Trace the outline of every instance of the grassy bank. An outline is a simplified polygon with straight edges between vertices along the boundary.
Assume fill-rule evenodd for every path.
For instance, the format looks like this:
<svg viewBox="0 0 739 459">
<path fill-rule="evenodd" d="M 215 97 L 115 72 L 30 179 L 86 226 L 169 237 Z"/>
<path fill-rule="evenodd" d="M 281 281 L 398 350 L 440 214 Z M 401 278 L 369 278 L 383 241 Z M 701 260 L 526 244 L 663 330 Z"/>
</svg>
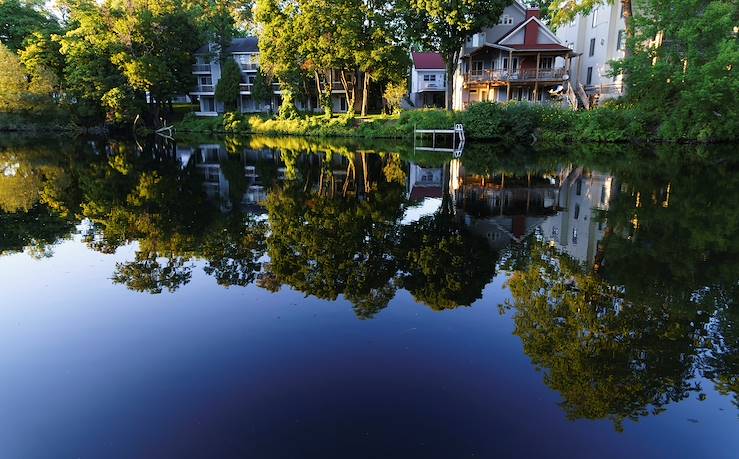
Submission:
<svg viewBox="0 0 739 459">
<path fill-rule="evenodd" d="M 361 117 L 342 115 L 329 118 L 319 115 L 308 115 L 295 119 L 283 120 L 254 115 L 229 113 L 222 116 L 210 118 L 197 118 L 189 115 L 176 125 L 177 131 L 211 133 L 289 135 L 316 137 L 341 137 L 407 139 L 412 138 L 413 129 L 450 128 L 456 123 L 464 123 L 467 139 L 497 141 L 592 142 L 614 143 L 636 141 L 646 142 L 651 141 L 679 142 L 694 141 L 730 141 L 736 139 L 720 138 L 698 139 L 683 137 L 665 137 L 660 134 L 658 117 L 644 112 L 633 106 L 621 105 L 606 105 L 590 111 L 576 111 L 525 103 L 496 104 L 492 103 L 479 103 L 462 112 L 449 112 L 442 110 L 418 110 L 404 112 L 398 116 L 379 116 Z"/>
</svg>

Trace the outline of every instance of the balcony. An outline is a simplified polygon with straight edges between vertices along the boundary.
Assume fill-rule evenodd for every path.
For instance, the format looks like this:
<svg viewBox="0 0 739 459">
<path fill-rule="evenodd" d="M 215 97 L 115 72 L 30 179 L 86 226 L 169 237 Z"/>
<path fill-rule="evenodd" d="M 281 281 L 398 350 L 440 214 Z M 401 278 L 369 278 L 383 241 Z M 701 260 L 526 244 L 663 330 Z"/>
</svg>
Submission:
<svg viewBox="0 0 739 459">
<path fill-rule="evenodd" d="M 512 72 L 505 70 L 494 70 L 490 69 L 476 70 L 471 71 L 465 75 L 465 83 L 471 83 L 479 82 L 483 83 L 492 82 L 539 81 L 561 81 L 566 73 L 564 68 L 550 69 L 552 68 L 541 68 L 539 69 L 516 70 Z"/>
<path fill-rule="evenodd" d="M 259 66 L 257 63 L 238 63 L 242 71 L 254 71 L 258 70 Z"/>
<path fill-rule="evenodd" d="M 195 73 L 209 73 L 211 72 L 211 68 L 210 64 L 196 64 L 192 65 L 192 72 Z"/>
<path fill-rule="evenodd" d="M 418 92 L 431 91 L 446 91 L 446 86 L 445 81 L 418 81 Z"/>
<path fill-rule="evenodd" d="M 253 84 L 251 83 L 240 83 L 239 88 L 240 92 L 247 92 L 251 93 L 253 88 Z"/>
<path fill-rule="evenodd" d="M 193 91 L 195 93 L 205 93 L 214 92 L 214 85 L 210 84 L 211 85 L 197 85 Z"/>
</svg>

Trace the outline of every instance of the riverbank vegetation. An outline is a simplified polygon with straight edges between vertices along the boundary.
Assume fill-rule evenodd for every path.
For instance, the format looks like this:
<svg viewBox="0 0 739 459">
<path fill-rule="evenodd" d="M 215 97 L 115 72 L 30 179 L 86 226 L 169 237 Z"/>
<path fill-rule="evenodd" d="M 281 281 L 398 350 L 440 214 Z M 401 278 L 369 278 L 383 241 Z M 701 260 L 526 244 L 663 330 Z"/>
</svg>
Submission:
<svg viewBox="0 0 739 459">
<path fill-rule="evenodd" d="M 81 0 L 62 3 L 54 14 L 39 0 L 2 0 L 0 4 L 0 55 L 4 64 L 0 72 L 0 130 L 52 130 L 101 125 L 156 127 L 174 120 L 173 100 L 189 92 L 195 82 L 191 69 L 195 50 L 208 41 L 216 52 L 228 45 L 233 37 L 256 31 L 260 39 L 260 71 L 255 82 L 255 98 L 267 104 L 273 83 L 280 86 L 282 103 L 273 117 L 228 114 L 215 120 L 185 120 L 179 128 L 189 131 L 404 138 L 412 126 L 445 128 L 458 121 L 465 123 L 471 139 L 536 138 L 545 140 L 615 142 L 637 140 L 680 141 L 733 141 L 739 131 L 739 80 L 736 75 L 739 52 L 735 22 L 739 6 L 730 0 L 645 0 L 639 3 L 638 14 L 631 16 L 631 1 L 622 0 L 627 20 L 626 58 L 612 63 L 613 75 L 623 74 L 626 87 L 625 96 L 610 105 L 582 113 L 516 104 L 495 108 L 485 104 L 461 113 L 423 112 L 411 115 L 366 117 L 371 112 L 399 110 L 409 66 L 407 49 L 419 47 L 440 52 L 451 71 L 459 60 L 458 50 L 469 34 L 496 22 L 506 0 L 479 0 L 450 5 L 443 1 L 395 0 L 389 3 L 305 0 L 294 3 L 260 0 L 253 3 L 230 0 L 166 0 L 129 2 Z M 567 1 L 531 2 L 544 8 L 552 25 L 566 23 L 577 12 L 587 12 L 605 0 L 575 3 Z M 334 84 L 338 80 L 347 95 L 348 115 L 334 117 L 330 101 Z M 294 103 L 316 92 L 325 117 L 300 115 Z M 219 85 L 218 97 L 233 109 L 238 84 Z M 373 106 L 368 100 L 385 100 Z"/>
<path fill-rule="evenodd" d="M 384 138 L 412 140 L 414 129 L 451 128 L 458 123 L 464 124 L 466 137 L 470 140 L 532 142 L 542 141 L 555 142 L 618 142 L 663 140 L 655 129 L 656 117 L 647 115 L 636 107 L 610 105 L 587 111 L 574 111 L 548 106 L 514 102 L 506 104 L 484 102 L 472 105 L 467 111 L 456 112 L 434 109 L 404 111 L 397 115 L 384 115 L 363 117 L 348 115 L 340 115 L 331 117 L 308 115 L 291 119 L 272 118 L 258 115 L 229 113 L 223 116 L 207 118 L 188 116 L 175 126 L 179 132 L 238 134 L 294 135 L 316 137 L 351 137 L 379 139 Z"/>
</svg>

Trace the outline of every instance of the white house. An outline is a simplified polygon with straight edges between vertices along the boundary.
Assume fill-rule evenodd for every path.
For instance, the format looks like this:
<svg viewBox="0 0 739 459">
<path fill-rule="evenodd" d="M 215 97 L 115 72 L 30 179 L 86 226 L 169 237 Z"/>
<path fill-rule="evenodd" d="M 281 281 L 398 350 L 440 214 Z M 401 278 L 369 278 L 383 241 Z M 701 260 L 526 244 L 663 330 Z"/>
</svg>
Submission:
<svg viewBox="0 0 739 459">
<path fill-rule="evenodd" d="M 623 84 L 621 75 L 610 76 L 610 68 L 609 61 L 623 58 L 626 44 L 626 36 L 622 2 L 615 2 L 611 4 L 602 4 L 587 15 L 578 15 L 572 23 L 561 27 L 557 30 L 556 35 L 565 45 L 580 56 L 574 59 L 571 69 L 571 80 L 575 85 L 582 84 L 588 94 L 603 100 L 621 95 L 623 91 Z"/>
<path fill-rule="evenodd" d="M 429 52 L 413 52 L 411 54 L 413 65 L 411 73 L 411 85 L 410 98 L 413 104 L 418 108 L 429 107 L 437 107 L 441 108 L 445 107 L 445 101 L 447 86 L 446 70 L 443 58 L 439 53 Z"/>
</svg>

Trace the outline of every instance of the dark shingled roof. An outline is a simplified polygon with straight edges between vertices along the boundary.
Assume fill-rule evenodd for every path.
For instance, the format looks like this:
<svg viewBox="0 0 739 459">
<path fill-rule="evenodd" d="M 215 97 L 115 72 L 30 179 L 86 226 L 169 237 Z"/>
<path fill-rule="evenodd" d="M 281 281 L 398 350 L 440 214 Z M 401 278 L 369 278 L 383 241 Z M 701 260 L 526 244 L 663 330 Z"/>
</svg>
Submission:
<svg viewBox="0 0 739 459">
<path fill-rule="evenodd" d="M 254 53 L 259 52 L 257 37 L 253 37 L 238 38 L 234 38 L 229 46 L 224 51 L 227 53 Z M 194 54 L 205 54 L 209 53 L 208 43 L 198 49 Z"/>
</svg>

